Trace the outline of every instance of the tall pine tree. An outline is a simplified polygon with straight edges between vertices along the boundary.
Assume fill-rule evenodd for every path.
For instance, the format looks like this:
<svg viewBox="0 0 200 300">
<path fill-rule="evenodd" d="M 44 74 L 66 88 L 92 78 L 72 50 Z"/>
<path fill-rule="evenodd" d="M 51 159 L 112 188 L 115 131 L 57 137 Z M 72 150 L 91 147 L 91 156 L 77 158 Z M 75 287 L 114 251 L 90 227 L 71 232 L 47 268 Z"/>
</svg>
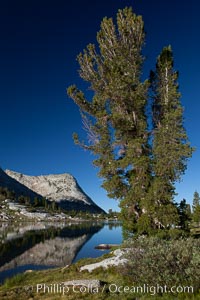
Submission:
<svg viewBox="0 0 200 300">
<path fill-rule="evenodd" d="M 93 92 L 93 99 L 86 99 L 86 95 L 74 85 L 68 88 L 68 94 L 80 108 L 84 126 L 88 138 L 87 142 L 80 140 L 77 134 L 74 134 L 74 142 L 91 151 L 95 156 L 94 164 L 99 168 L 99 176 L 103 178 L 103 187 L 107 190 L 108 196 L 120 200 L 121 214 L 125 226 L 128 231 L 136 230 L 140 233 L 148 233 L 150 229 L 164 227 L 175 222 L 177 217 L 177 211 L 173 203 L 174 184 L 185 170 L 187 158 L 192 154 L 183 125 L 183 112 L 180 102 L 177 81 L 177 73 L 173 69 L 172 53 L 170 48 L 165 48 L 159 57 L 157 63 L 156 71 L 151 73 L 151 92 L 153 100 L 153 121 L 151 122 L 152 114 L 147 115 L 147 108 L 149 104 L 149 80 L 142 81 L 141 77 L 144 59 L 142 53 L 142 49 L 144 45 L 144 26 L 142 17 L 134 14 L 131 8 L 127 8 L 118 11 L 116 26 L 112 18 L 104 18 L 101 24 L 101 28 L 97 35 L 97 47 L 91 43 L 78 57 L 80 68 L 80 77 L 89 83 L 89 87 Z M 153 124 L 153 130 L 149 130 L 149 122 Z"/>
<path fill-rule="evenodd" d="M 180 180 L 181 175 L 185 172 L 188 158 L 191 156 L 193 150 L 190 146 L 186 132 L 183 125 L 183 108 L 180 101 L 180 96 L 178 84 L 178 72 L 175 71 L 173 67 L 173 54 L 170 46 L 163 48 L 163 49 L 157 60 L 156 71 L 151 73 L 151 85 L 152 93 L 153 131 L 152 154 L 152 172 L 153 176 L 151 186 L 151 196 L 154 200 L 155 210 L 155 218 L 161 226 L 165 227 L 169 224 L 177 223 L 177 211 L 173 202 L 173 198 L 175 194 L 175 182 Z"/>
<path fill-rule="evenodd" d="M 193 202 L 193 206 L 192 204 L 193 211 L 192 218 L 193 222 L 198 223 L 200 223 L 200 197 L 198 192 L 196 190 L 194 193 Z"/>
<path fill-rule="evenodd" d="M 100 168 L 99 175 L 104 178 L 103 186 L 107 191 L 109 196 L 120 200 L 124 220 L 127 218 L 129 225 L 134 224 L 142 210 L 140 203 L 144 197 L 149 183 L 149 162 L 147 140 L 148 140 L 147 129 L 147 122 L 145 114 L 147 95 L 148 82 L 142 82 L 141 77 L 143 58 L 141 53 L 144 42 L 144 35 L 143 22 L 141 17 L 134 14 L 131 8 L 127 8 L 118 11 L 117 18 L 117 26 L 115 26 L 113 20 L 105 18 L 102 22 L 100 31 L 97 36 L 97 40 L 99 48 L 99 52 L 96 50 L 94 45 L 89 44 L 86 50 L 77 57 L 80 65 L 80 76 L 90 83 L 90 87 L 94 93 L 92 101 L 86 100 L 84 94 L 74 86 L 69 87 L 68 93 L 78 105 L 81 109 L 83 118 L 91 143 L 90 145 L 84 145 L 78 141 L 77 135 L 74 136 L 76 142 L 89 149 L 98 157 L 93 163 Z"/>
</svg>

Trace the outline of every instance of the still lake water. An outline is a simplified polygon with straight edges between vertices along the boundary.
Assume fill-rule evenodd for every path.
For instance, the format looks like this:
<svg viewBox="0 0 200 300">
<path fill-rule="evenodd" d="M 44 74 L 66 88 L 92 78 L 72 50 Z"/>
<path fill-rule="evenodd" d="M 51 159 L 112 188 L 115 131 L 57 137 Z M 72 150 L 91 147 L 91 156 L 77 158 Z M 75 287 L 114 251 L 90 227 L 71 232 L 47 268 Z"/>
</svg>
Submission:
<svg viewBox="0 0 200 300">
<path fill-rule="evenodd" d="M 0 225 L 0 283 L 2 283 L 5 279 L 27 270 L 39 270 L 65 266 L 75 262 L 80 259 L 90 257 L 95 258 L 100 256 L 105 253 L 109 252 L 109 250 L 101 250 L 95 249 L 95 246 L 102 244 L 120 244 L 122 241 L 122 229 L 120 224 L 116 222 L 87 222 L 76 224 L 54 224 L 38 222 L 34 224 L 22 224 L 18 226 L 4 223 Z"/>
</svg>

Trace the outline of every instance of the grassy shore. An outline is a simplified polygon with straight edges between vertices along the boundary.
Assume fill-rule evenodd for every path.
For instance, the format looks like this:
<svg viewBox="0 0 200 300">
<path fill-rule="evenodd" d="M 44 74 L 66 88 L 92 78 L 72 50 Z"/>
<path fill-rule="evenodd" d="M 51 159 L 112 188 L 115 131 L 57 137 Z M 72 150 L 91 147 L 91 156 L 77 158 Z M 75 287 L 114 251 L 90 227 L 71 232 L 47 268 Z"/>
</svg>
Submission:
<svg viewBox="0 0 200 300">
<path fill-rule="evenodd" d="M 85 299 L 89 300 L 118 299 L 122 300 L 151 299 L 173 300 L 176 299 L 188 299 L 200 300 L 200 294 L 185 293 L 173 295 L 168 294 L 158 295 L 152 291 L 148 293 L 142 293 L 138 294 L 133 292 L 134 283 L 129 281 L 124 274 L 121 267 L 111 267 L 105 270 L 101 267 L 90 273 L 87 271 L 80 272 L 80 267 L 93 263 L 102 261 L 104 259 L 113 255 L 111 254 L 107 254 L 97 259 L 83 259 L 72 265 L 62 268 L 39 271 L 28 271 L 22 274 L 19 274 L 12 278 L 7 280 L 0 288 L 0 299 L 3 300 L 50 300 L 67 299 L 72 300 Z M 84 286 L 76 286 L 74 289 L 72 285 L 64 288 L 63 282 L 74 280 L 98 280 L 100 285 L 98 287 Z"/>
</svg>

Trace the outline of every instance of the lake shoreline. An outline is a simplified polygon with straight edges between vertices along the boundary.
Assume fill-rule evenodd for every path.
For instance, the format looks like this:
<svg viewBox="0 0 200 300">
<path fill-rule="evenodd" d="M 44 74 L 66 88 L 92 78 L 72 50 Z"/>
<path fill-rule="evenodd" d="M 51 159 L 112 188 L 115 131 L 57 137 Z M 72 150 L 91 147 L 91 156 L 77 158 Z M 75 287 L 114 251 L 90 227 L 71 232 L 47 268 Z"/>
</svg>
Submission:
<svg viewBox="0 0 200 300">
<path fill-rule="evenodd" d="M 18 299 L 22 300 L 35 299 L 57 299 L 62 296 L 62 287 L 67 285 L 69 290 L 65 289 L 66 294 L 69 299 L 77 299 L 77 293 L 80 292 L 79 297 L 84 295 L 83 299 L 102 299 L 94 297 L 94 295 L 99 296 L 106 295 L 107 291 L 106 285 L 110 284 L 116 280 L 118 281 L 121 276 L 115 272 L 116 266 L 111 266 L 106 269 L 99 268 L 92 272 L 84 271 L 80 271 L 82 267 L 87 266 L 91 264 L 98 263 L 107 259 L 111 259 L 113 257 L 113 253 L 105 254 L 98 258 L 92 258 L 82 259 L 72 265 L 61 268 L 44 270 L 45 271 L 35 271 L 29 270 L 12 278 L 7 280 L 4 284 L 0 286 L 0 299 L 5 300 L 9 299 L 12 300 Z M 73 281 L 74 285 L 70 289 L 70 283 L 68 283 Z M 80 288 L 84 289 L 85 293 L 81 293 Z M 94 282 L 99 286 L 94 286 Z M 72 289 L 76 285 L 76 289 Z M 78 281 L 79 286 L 77 286 Z M 96 289 L 96 292 L 93 290 Z"/>
<path fill-rule="evenodd" d="M 111 222 L 92 220 L 81 221 L 67 223 L 63 222 L 21 222 L 20 226 L 13 223 L 4 223 L 2 228 L 0 226 L 0 250 L 1 254 L 0 261 L 0 281 L 3 282 L 6 278 L 15 276 L 18 272 L 20 273 L 29 270 L 51 269 L 73 264 L 79 260 L 85 258 L 96 258 L 102 256 L 102 250 L 94 248 L 102 242 L 105 244 L 121 244 L 122 240 L 121 224 L 115 222 Z M 110 249 L 104 249 L 103 253 L 109 253 Z"/>
</svg>

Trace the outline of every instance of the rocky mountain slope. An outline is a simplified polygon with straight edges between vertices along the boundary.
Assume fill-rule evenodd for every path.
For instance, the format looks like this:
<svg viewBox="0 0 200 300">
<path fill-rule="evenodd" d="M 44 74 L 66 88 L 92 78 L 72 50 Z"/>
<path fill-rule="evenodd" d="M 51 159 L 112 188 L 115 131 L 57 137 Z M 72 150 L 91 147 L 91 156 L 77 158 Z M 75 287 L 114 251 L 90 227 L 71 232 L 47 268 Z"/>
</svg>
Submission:
<svg viewBox="0 0 200 300">
<path fill-rule="evenodd" d="M 8 186 L 12 186 L 13 180 L 29 190 L 51 201 L 55 201 L 62 208 L 69 210 L 73 210 L 88 211 L 94 213 L 100 213 L 104 211 L 94 203 L 91 198 L 88 197 L 78 184 L 75 178 L 71 175 L 66 173 L 64 174 L 58 174 L 35 176 L 30 176 L 9 170 L 5 170 L 4 174 L 8 176 L 7 182 L 9 182 L 8 177 L 11 181 Z M 0 180 L 0 187 L 1 185 L 1 178 Z"/>
<path fill-rule="evenodd" d="M 16 195 L 16 196 L 25 195 L 23 196 L 28 196 L 32 199 L 34 199 L 34 197 L 36 197 L 40 198 L 42 196 L 35 192 L 16 180 L 13 176 L 13 178 L 8 175 L 0 168 L 0 187 L 6 187 L 9 189 L 7 190 L 14 191 Z"/>
</svg>

